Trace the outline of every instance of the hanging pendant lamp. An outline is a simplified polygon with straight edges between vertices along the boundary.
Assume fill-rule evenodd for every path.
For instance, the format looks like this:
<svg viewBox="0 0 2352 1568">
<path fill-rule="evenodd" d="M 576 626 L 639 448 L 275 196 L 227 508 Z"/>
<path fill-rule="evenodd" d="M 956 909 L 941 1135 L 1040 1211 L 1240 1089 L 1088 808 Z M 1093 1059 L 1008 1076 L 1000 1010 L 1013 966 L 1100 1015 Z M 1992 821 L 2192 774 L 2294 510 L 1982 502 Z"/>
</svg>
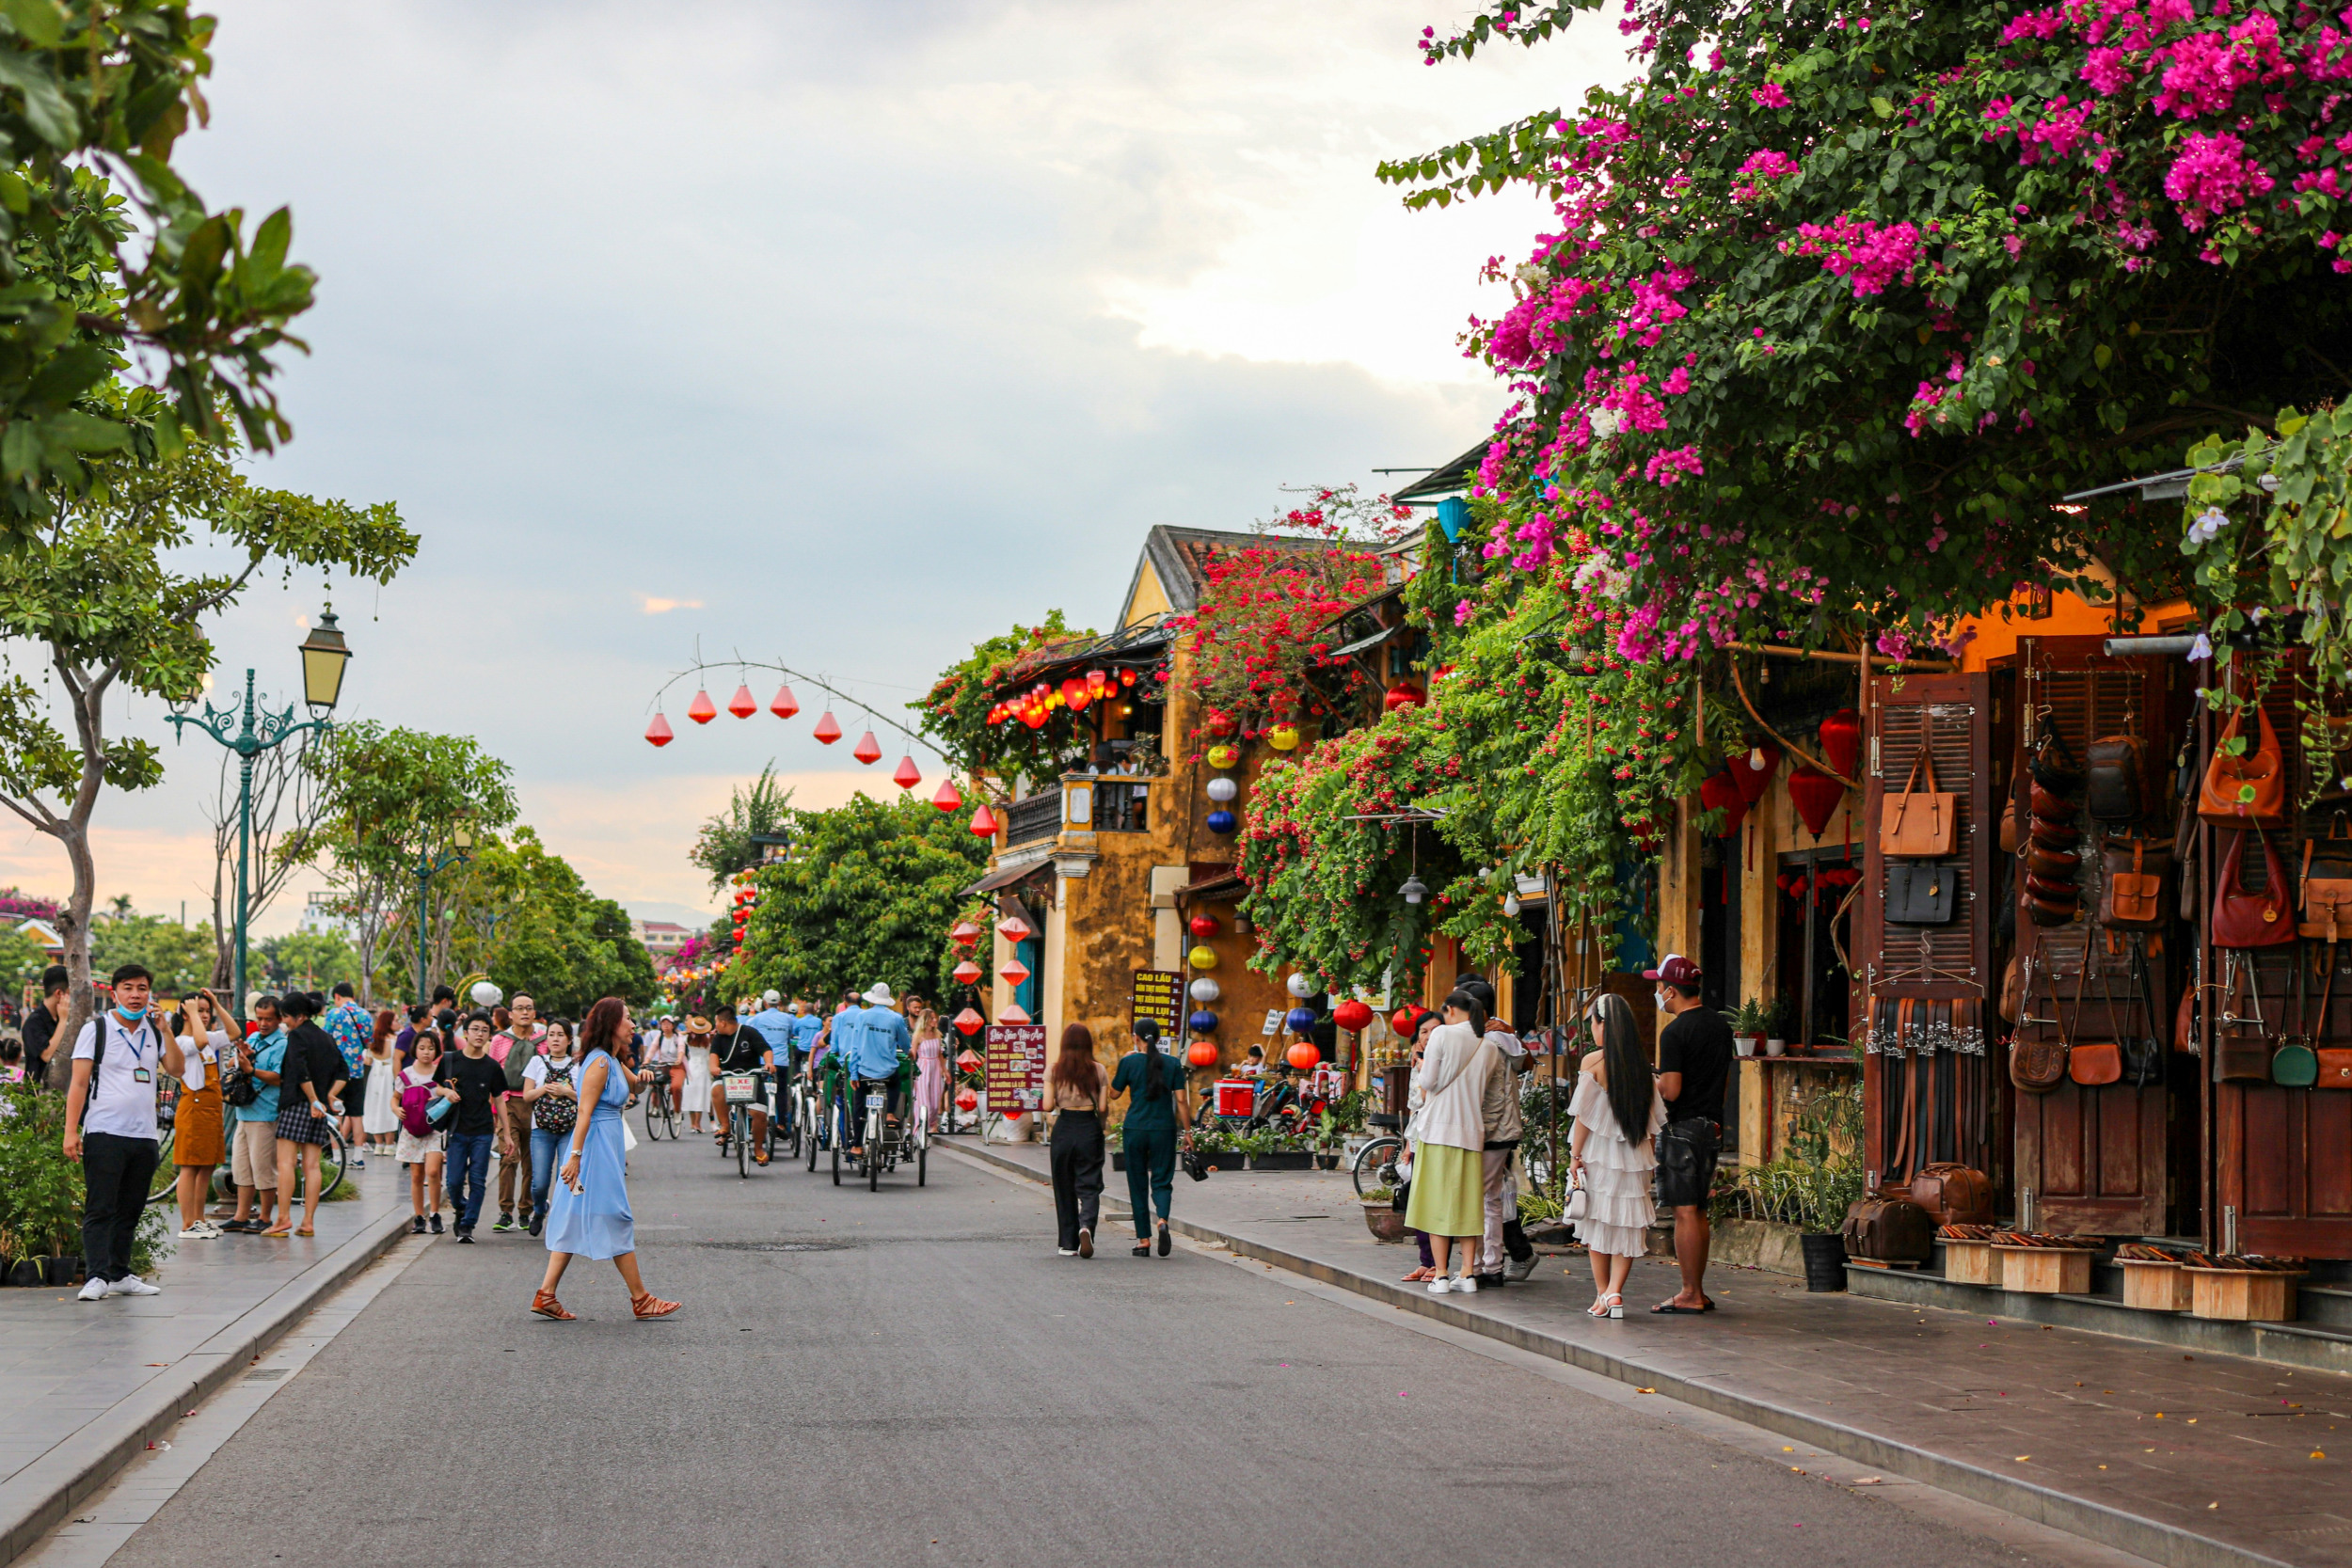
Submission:
<svg viewBox="0 0 2352 1568">
<path fill-rule="evenodd" d="M 688 709 L 689 718 L 699 724 L 707 724 L 717 717 L 717 709 L 707 690 L 699 688 Z"/>
<path fill-rule="evenodd" d="M 741 683 L 728 704 L 728 711 L 739 719 L 747 719 L 756 712 L 758 705 L 749 688 L 747 683 Z"/>
<path fill-rule="evenodd" d="M 943 813 L 953 813 L 961 808 L 962 798 L 951 778 L 944 779 L 939 790 L 932 799 L 933 805 Z"/>
<path fill-rule="evenodd" d="M 779 719 L 788 720 L 800 711 L 800 706 L 788 684 L 781 685 L 770 705 L 770 711 Z"/>
<path fill-rule="evenodd" d="M 852 756 L 863 765 L 871 766 L 878 762 L 882 754 L 882 750 L 873 733 L 869 730 L 864 733 L 852 751 Z"/>
<path fill-rule="evenodd" d="M 841 738 L 844 732 L 829 708 L 820 717 L 813 732 L 816 738 L 822 744 L 830 745 Z"/>
<path fill-rule="evenodd" d="M 893 779 L 899 788 L 911 791 L 921 783 L 921 773 L 910 755 L 902 755 L 902 760 L 894 772 Z"/>
<path fill-rule="evenodd" d="M 665 716 L 657 712 L 644 732 L 644 739 L 657 748 L 666 746 L 674 737 L 674 732 Z"/>
</svg>

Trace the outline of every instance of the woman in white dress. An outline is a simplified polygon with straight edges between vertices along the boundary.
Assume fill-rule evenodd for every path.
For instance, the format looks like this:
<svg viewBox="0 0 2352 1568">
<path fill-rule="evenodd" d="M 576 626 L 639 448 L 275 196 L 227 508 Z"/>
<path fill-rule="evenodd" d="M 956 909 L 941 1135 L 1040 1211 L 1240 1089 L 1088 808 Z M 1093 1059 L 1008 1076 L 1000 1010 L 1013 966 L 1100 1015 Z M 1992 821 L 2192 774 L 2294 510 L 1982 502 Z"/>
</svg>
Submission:
<svg viewBox="0 0 2352 1568">
<path fill-rule="evenodd" d="M 1585 1190 L 1586 1215 L 1573 1222 L 1577 1236 L 1588 1246 L 1597 1292 L 1589 1316 L 1623 1319 L 1622 1294 L 1632 1260 L 1645 1251 L 1645 1231 L 1654 1220 L 1654 1139 L 1666 1117 L 1629 1006 L 1621 996 L 1602 995 L 1591 1009 L 1594 1051 L 1582 1058 L 1572 1103 L 1572 1179 Z"/>
<path fill-rule="evenodd" d="M 379 1009 L 374 1018 L 372 1036 L 363 1054 L 367 1069 L 366 1086 L 361 1121 L 371 1153 L 389 1159 L 395 1157 L 395 1140 L 400 1129 L 398 1071 L 400 1064 L 395 1043 L 394 1015 L 390 1009 Z"/>
<path fill-rule="evenodd" d="M 691 1132 L 701 1132 L 703 1111 L 709 1103 L 712 1086 L 709 1044 L 711 1026 L 708 1021 L 698 1016 L 690 1018 L 687 1024 L 685 1105 Z"/>
</svg>

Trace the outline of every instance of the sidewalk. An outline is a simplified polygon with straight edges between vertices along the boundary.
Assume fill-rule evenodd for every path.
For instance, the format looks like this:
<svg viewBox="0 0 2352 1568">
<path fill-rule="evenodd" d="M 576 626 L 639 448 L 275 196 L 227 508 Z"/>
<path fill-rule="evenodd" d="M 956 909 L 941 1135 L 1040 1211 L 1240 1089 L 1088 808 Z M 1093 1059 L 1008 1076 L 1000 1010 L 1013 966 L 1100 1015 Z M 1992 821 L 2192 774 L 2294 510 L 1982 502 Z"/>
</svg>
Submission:
<svg viewBox="0 0 2352 1568">
<path fill-rule="evenodd" d="M 0 1433 L 0 1564 L 20 1555 L 162 1431 L 196 1406 L 293 1325 L 313 1304 L 358 1272 L 405 1232 L 409 1203 L 405 1171 L 388 1162 L 353 1174 L 360 1196 L 322 1206 L 314 1238 L 280 1240 L 231 1235 L 207 1242 L 174 1243 L 153 1277 L 165 1290 L 158 1296 L 80 1303 L 68 1288 L 0 1289 L 0 1408 L 8 1414 Z"/>
<path fill-rule="evenodd" d="M 1527 1284 L 1470 1296 L 1435 1296 L 1398 1278 L 1419 1262 L 1411 1248 L 1375 1243 L 1344 1175 L 1219 1172 L 1201 1183 L 1177 1179 L 1176 1228 L 1190 1237 L 1725 1415 L 1837 1454 L 1867 1472 L 1896 1472 L 2166 1564 L 2352 1564 L 2352 1378 L 2074 1330 L 1806 1291 L 1801 1279 L 1752 1270 L 1710 1269 L 1708 1286 L 1721 1309 L 1707 1317 L 1652 1317 L 1645 1308 L 1676 1292 L 1678 1276 L 1669 1261 L 1636 1262 L 1624 1322 L 1592 1321 L 1590 1269 L 1582 1256 L 1546 1257 Z M 954 1151 L 1044 1181 L 1046 1152 L 1040 1145 L 986 1146 L 957 1138 Z M 1124 1261 L 1125 1175 L 1106 1171 L 1104 1255 Z"/>
</svg>

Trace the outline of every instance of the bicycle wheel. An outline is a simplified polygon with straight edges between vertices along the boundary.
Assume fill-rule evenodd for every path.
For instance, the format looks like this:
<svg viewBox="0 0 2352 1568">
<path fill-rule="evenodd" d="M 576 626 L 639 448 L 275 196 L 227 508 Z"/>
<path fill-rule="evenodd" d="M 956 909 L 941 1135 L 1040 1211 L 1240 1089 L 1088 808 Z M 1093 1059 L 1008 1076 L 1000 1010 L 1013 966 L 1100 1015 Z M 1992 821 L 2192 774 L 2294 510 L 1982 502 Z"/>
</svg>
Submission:
<svg viewBox="0 0 2352 1568">
<path fill-rule="evenodd" d="M 1392 1135 L 1374 1140 L 1359 1150 L 1351 1169 L 1351 1179 L 1357 1195 L 1361 1197 L 1368 1188 L 1385 1184 L 1378 1173 L 1390 1164 L 1402 1149 L 1402 1140 Z"/>
<path fill-rule="evenodd" d="M 916 1155 L 918 1187 L 927 1185 L 927 1178 L 928 1144 L 917 1145 Z"/>
<path fill-rule="evenodd" d="M 748 1146 L 750 1137 L 748 1112 L 739 1104 L 730 1112 L 730 1130 L 739 1179 L 747 1179 L 749 1166 Z"/>
<path fill-rule="evenodd" d="M 865 1148 L 865 1156 L 869 1191 L 878 1190 L 880 1175 L 884 1157 L 884 1143 L 885 1132 L 879 1117 L 869 1118 Z"/>
<path fill-rule="evenodd" d="M 335 1119 L 330 1119 L 327 1129 L 327 1141 L 321 1154 L 321 1191 L 316 1202 L 329 1201 L 344 1183 L 348 1150 Z"/>
<path fill-rule="evenodd" d="M 834 1184 L 838 1187 L 841 1183 L 841 1169 L 842 1130 L 839 1120 L 840 1113 L 837 1107 L 828 1120 L 831 1136 L 832 1174 Z"/>
<path fill-rule="evenodd" d="M 658 1115 L 658 1107 L 666 1107 L 666 1093 L 657 1091 L 647 1094 L 644 1108 L 644 1121 L 647 1142 L 655 1141 L 660 1134 Z"/>
<path fill-rule="evenodd" d="M 172 1158 L 175 1132 L 167 1128 L 163 1132 L 158 1148 L 158 1162 L 145 1203 L 150 1206 L 173 1198 L 177 1191 L 177 1169 Z"/>
<path fill-rule="evenodd" d="M 817 1168 L 820 1141 L 818 1136 L 818 1107 L 814 1099 L 803 1099 L 803 1120 L 807 1128 L 805 1142 L 807 1170 L 813 1174 Z"/>
</svg>

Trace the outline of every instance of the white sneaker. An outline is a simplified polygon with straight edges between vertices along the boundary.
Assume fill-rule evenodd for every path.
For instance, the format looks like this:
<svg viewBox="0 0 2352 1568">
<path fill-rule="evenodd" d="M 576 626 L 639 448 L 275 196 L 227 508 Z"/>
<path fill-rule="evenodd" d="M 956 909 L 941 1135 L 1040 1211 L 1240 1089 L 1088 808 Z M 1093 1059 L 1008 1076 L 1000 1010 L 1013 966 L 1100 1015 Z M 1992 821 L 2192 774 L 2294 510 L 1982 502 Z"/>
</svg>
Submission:
<svg viewBox="0 0 2352 1568">
<path fill-rule="evenodd" d="M 179 1239 L 189 1240 L 213 1239 L 221 1233 L 208 1223 L 200 1221 L 177 1233 Z"/>
<path fill-rule="evenodd" d="M 1074 1257 L 1078 1256 L 1077 1250 L 1073 1248 L 1057 1248 L 1058 1254 L 1064 1257 Z"/>
<path fill-rule="evenodd" d="M 135 1275 L 127 1275 L 106 1286 L 104 1292 L 107 1296 L 119 1295 L 149 1296 L 162 1293 L 159 1287 L 144 1281 Z"/>
<path fill-rule="evenodd" d="M 1476 1293 L 1479 1289 L 1478 1280 L 1473 1276 L 1466 1274 L 1455 1278 L 1453 1283 L 1453 1289 L 1455 1293 Z"/>
<path fill-rule="evenodd" d="M 85 1302 L 98 1301 L 110 1293 L 106 1281 L 92 1277 L 87 1280 L 78 1292 L 76 1299 Z"/>
<path fill-rule="evenodd" d="M 1429 1293 L 1440 1295 L 1450 1293 L 1455 1286 L 1450 1276 L 1438 1275 L 1428 1280 L 1426 1288 Z"/>
</svg>

